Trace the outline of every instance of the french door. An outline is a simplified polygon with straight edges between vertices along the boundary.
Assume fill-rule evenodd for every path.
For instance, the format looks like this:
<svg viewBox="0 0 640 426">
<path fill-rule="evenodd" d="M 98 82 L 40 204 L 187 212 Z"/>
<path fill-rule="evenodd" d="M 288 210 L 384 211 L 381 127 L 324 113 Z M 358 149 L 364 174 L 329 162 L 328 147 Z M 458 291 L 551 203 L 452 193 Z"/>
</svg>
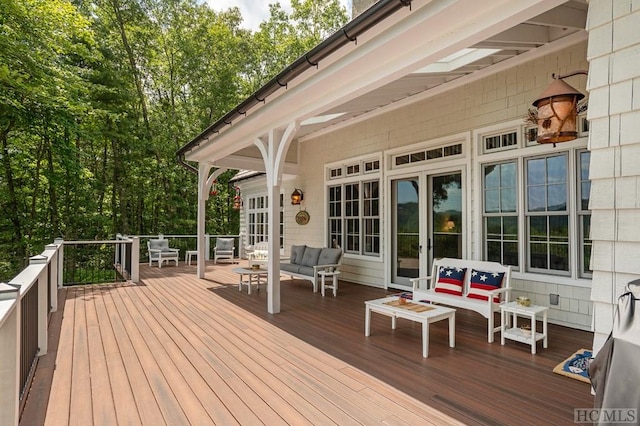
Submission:
<svg viewBox="0 0 640 426">
<path fill-rule="evenodd" d="M 463 254 L 463 223 L 464 217 L 463 202 L 464 198 L 462 172 L 458 170 L 439 174 L 422 173 L 391 180 L 391 218 L 392 222 L 391 237 L 391 287 L 405 290 L 411 288 L 410 278 L 429 275 L 433 258 L 448 257 L 461 258 Z"/>
</svg>

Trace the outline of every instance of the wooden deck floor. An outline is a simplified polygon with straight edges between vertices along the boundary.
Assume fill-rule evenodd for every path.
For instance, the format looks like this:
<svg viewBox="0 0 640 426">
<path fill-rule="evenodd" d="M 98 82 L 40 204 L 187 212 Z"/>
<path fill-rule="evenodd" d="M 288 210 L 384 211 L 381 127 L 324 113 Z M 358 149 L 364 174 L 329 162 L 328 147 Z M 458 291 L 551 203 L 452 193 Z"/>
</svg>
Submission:
<svg viewBox="0 0 640 426">
<path fill-rule="evenodd" d="M 50 353 L 41 358 L 20 425 L 104 425 L 311 424 L 415 425 L 420 424 L 573 424 L 573 409 L 594 406 L 589 385 L 552 373 L 553 367 L 577 349 L 590 347 L 592 334 L 550 325 L 549 347 L 531 356 L 529 347 L 513 341 L 504 346 L 486 343 L 486 321 L 477 314 L 458 310 L 456 321 L 456 348 L 448 348 L 446 321 L 431 326 L 429 359 L 422 358 L 420 325 L 398 319 L 398 329 L 391 331 L 389 318 L 373 314 L 371 336 L 364 337 L 364 301 L 385 296 L 387 291 L 341 282 L 337 299 L 314 294 L 308 281 L 282 280 L 282 313 L 275 315 L 266 314 L 266 291 L 238 292 L 237 277 L 228 266 L 208 265 L 206 281 L 195 279 L 195 266 L 142 268 L 143 283 L 80 287 L 61 290 L 63 309 L 52 316 Z"/>
</svg>

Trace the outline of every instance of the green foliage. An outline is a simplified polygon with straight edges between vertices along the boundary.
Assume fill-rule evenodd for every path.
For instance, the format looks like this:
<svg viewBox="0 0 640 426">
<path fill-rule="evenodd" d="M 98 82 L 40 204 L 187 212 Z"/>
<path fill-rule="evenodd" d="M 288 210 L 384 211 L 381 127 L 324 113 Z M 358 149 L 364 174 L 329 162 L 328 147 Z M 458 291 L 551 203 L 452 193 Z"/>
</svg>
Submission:
<svg viewBox="0 0 640 426">
<path fill-rule="evenodd" d="M 10 279 L 35 254 L 56 237 L 72 239 L 111 239 L 116 234 L 196 234 L 197 177 L 178 165 L 175 156 L 177 150 L 297 58 L 346 22 L 346 14 L 337 1 L 293 0 L 291 16 L 277 4 L 272 5 L 270 18 L 254 33 L 241 27 L 242 18 L 237 8 L 216 13 L 200 0 L 1 0 L 0 9 L 0 199 L 0 280 Z M 218 178 L 217 193 L 207 204 L 208 234 L 237 234 L 240 217 L 232 208 L 233 188 L 228 182 L 235 172 L 230 171 Z"/>
</svg>

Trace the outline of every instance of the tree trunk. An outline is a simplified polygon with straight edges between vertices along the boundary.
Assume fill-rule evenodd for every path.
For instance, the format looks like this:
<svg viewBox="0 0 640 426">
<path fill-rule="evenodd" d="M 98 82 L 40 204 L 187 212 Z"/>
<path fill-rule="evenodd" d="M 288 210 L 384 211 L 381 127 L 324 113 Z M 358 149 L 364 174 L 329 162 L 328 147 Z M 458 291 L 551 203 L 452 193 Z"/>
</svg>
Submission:
<svg viewBox="0 0 640 426">
<path fill-rule="evenodd" d="M 18 202 L 13 174 L 8 147 L 8 137 L 14 122 L 10 122 L 8 126 L 0 133 L 0 141 L 2 145 L 2 161 L 5 171 L 5 178 L 7 183 L 8 199 L 6 208 L 6 212 L 13 226 L 13 238 L 16 249 L 16 257 L 26 263 L 26 250 L 23 239 L 22 228 L 22 223 L 20 219 L 20 206 Z"/>
<path fill-rule="evenodd" d="M 129 43 L 122 16 L 121 7 L 119 0 L 110 0 L 110 3 L 113 9 L 123 45 L 127 54 L 128 59 L 134 81 L 139 98 L 146 131 L 149 136 L 151 133 L 148 114 L 148 110 L 140 76 L 137 67 L 135 56 L 132 48 Z"/>
</svg>

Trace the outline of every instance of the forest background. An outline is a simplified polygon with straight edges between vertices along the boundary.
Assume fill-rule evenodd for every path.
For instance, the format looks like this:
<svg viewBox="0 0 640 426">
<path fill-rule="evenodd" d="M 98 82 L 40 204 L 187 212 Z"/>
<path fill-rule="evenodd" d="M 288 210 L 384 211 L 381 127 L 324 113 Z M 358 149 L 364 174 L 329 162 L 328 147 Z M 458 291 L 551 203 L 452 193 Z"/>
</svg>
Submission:
<svg viewBox="0 0 640 426">
<path fill-rule="evenodd" d="M 290 14 L 277 3 L 270 5 L 270 17 L 254 31 L 242 28 L 242 16 L 237 8 L 216 12 L 200 0 L 1 0 L 0 5 L 0 223 L 0 281 L 11 278 L 46 245 L 59 236 L 66 240 L 113 239 L 116 234 L 196 234 L 197 176 L 177 164 L 176 151 L 295 60 L 349 21 L 346 12 L 337 0 L 292 0 Z M 220 177 L 215 189 L 219 192 L 207 202 L 207 232 L 211 234 L 233 234 L 238 232 L 238 212 L 232 210 L 233 186 L 228 184 L 235 170 Z"/>
</svg>

